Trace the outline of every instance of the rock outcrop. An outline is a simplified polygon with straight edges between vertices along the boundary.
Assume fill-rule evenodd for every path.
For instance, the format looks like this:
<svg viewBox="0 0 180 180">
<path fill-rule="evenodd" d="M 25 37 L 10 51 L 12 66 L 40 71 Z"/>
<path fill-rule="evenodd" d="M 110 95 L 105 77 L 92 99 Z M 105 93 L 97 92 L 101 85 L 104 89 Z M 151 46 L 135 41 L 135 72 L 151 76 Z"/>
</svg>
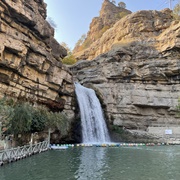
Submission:
<svg viewBox="0 0 180 180">
<path fill-rule="evenodd" d="M 114 26 L 106 31 L 102 36 L 101 38 L 93 42 L 90 47 L 82 51 L 75 54 L 78 60 L 79 59 L 86 59 L 90 60 L 103 53 L 109 52 L 108 51 L 112 48 L 113 48 L 117 46 L 124 46 L 128 45 L 133 42 L 137 42 L 140 44 L 147 46 L 159 46 L 158 48 L 164 48 L 160 46 L 165 46 L 166 46 L 168 42 L 164 43 L 163 38 L 163 33 L 167 28 L 171 26 L 172 20 L 171 12 L 168 8 L 164 10 L 160 11 L 139 11 L 128 15 L 123 18 L 114 24 Z M 173 22 L 176 23 L 178 22 Z"/>
<path fill-rule="evenodd" d="M 90 59 L 95 58 L 91 61 L 82 60 L 70 68 L 71 69 L 79 82 L 84 85 L 92 88 L 96 91 L 103 105 L 107 119 L 110 124 L 130 130 L 140 130 L 146 132 L 151 133 L 152 127 L 176 127 L 180 125 L 180 119 L 176 113 L 176 106 L 178 103 L 178 99 L 180 96 L 180 22 L 172 20 L 170 9 L 166 9 L 161 11 L 140 11 L 131 14 L 121 19 L 88 49 L 79 56 L 83 59 Z"/>
<path fill-rule="evenodd" d="M 43 0 L 1 0 L 0 5 L 0 78 L 0 97 L 4 96 L 13 97 L 30 101 L 34 101 L 46 105 L 56 111 L 65 110 L 71 118 L 74 114 L 73 109 L 71 102 L 73 93 L 73 85 L 71 72 L 61 63 L 61 59 L 67 54 L 66 50 L 54 39 L 54 30 L 46 20 L 46 5 Z"/>
<path fill-rule="evenodd" d="M 117 6 L 108 0 L 104 0 L 102 7 L 100 11 L 99 17 L 97 17 L 93 18 L 89 28 L 89 33 L 88 31 L 87 36 L 84 42 L 80 47 L 78 46 L 74 48 L 73 53 L 78 59 L 79 52 L 80 54 L 84 51 L 84 49 L 88 48 L 93 42 L 97 40 L 109 29 L 119 20 L 123 17 L 131 13 L 132 12 L 124 8 L 120 7 Z M 82 52 L 81 51 L 82 49 Z"/>
</svg>

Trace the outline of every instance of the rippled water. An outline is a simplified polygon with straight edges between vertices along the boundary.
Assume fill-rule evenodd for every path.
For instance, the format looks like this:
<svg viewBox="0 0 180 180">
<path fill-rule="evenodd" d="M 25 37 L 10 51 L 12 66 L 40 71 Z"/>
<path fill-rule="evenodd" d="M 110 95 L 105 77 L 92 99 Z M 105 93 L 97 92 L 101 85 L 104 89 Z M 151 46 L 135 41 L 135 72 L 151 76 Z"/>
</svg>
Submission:
<svg viewBox="0 0 180 180">
<path fill-rule="evenodd" d="M 155 146 L 153 147 L 92 147 L 86 147 L 82 148 L 78 147 L 74 148 L 70 148 L 66 150 L 51 150 L 47 152 L 40 154 L 35 155 L 17 162 L 5 165 L 2 167 L 0 167 L 0 180 L 180 180 L 180 146 Z"/>
</svg>

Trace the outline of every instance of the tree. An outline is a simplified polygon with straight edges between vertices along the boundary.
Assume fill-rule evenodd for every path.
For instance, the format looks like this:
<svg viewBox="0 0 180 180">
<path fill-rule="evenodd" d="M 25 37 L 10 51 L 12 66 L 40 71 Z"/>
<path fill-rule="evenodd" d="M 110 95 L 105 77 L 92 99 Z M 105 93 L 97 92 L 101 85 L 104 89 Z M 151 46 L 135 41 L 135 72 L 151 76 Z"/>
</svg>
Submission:
<svg viewBox="0 0 180 180">
<path fill-rule="evenodd" d="M 50 17 L 48 15 L 47 20 L 51 26 L 55 29 L 57 29 L 57 25 L 54 20 Z"/>
<path fill-rule="evenodd" d="M 67 43 L 63 42 L 61 42 L 60 45 L 64 47 L 67 51 L 67 54 L 71 53 L 71 49 L 69 47 Z"/>
<path fill-rule="evenodd" d="M 175 20 L 180 20 L 180 3 L 176 4 L 176 5 L 173 10 L 173 16 Z"/>
<path fill-rule="evenodd" d="M 16 136 L 16 135 L 20 134 L 24 134 L 25 133 L 30 132 L 31 128 L 32 121 L 33 107 L 32 105 L 26 102 L 27 103 L 17 103 L 14 107 L 13 117 L 12 117 L 8 123 L 8 131 Z"/>
<path fill-rule="evenodd" d="M 2 126 L 3 133 L 7 130 L 8 122 L 11 121 L 12 118 L 14 114 L 14 107 L 13 109 L 12 104 L 14 104 L 12 100 L 11 99 L 9 100 L 5 99 L 7 98 L 3 98 L 1 99 L 0 100 L 0 122 Z"/>
<path fill-rule="evenodd" d="M 78 51 L 80 47 L 81 45 L 82 47 L 82 45 L 85 41 L 87 36 L 85 35 L 87 34 L 83 34 L 80 38 L 75 45 L 73 52 L 74 51 Z"/>
<path fill-rule="evenodd" d="M 67 51 L 67 56 L 63 58 L 62 63 L 64 64 L 71 65 L 76 63 L 77 61 L 73 54 L 72 55 L 72 51 L 71 50 L 65 42 L 62 42 L 61 44 Z"/>
<path fill-rule="evenodd" d="M 126 4 L 124 2 L 120 2 L 119 1 L 118 6 L 125 9 L 126 8 Z"/>
<path fill-rule="evenodd" d="M 111 1 L 113 2 L 111 3 L 116 4 L 116 1 L 114 0 Z"/>
<path fill-rule="evenodd" d="M 77 59 L 75 58 L 73 54 L 71 54 L 69 55 L 64 58 L 63 57 L 62 63 L 64 64 L 71 65 L 76 63 L 77 61 Z"/>
</svg>

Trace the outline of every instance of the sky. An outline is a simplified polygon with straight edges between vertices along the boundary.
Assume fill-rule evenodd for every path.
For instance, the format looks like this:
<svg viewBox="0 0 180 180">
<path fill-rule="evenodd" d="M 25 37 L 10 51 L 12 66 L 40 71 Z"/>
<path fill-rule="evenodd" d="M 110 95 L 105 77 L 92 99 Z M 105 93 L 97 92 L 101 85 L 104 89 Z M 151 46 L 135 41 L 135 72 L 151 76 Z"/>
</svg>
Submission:
<svg viewBox="0 0 180 180">
<path fill-rule="evenodd" d="M 89 29 L 89 26 L 93 18 L 99 16 L 99 11 L 100 11 L 103 0 L 44 0 L 44 1 L 47 5 L 47 16 L 51 18 L 55 23 L 57 27 L 55 31 L 55 39 L 60 43 L 65 42 L 72 51 L 76 43 L 81 37 L 82 35 L 87 33 Z M 172 3 L 172 7 L 179 1 L 177 0 L 122 0 L 123 1 L 126 5 L 126 9 L 131 10 L 129 11 L 135 12 L 139 10 L 160 10 L 169 7 L 169 2 L 171 1 Z M 121 1 L 116 0 L 116 4 Z"/>
</svg>

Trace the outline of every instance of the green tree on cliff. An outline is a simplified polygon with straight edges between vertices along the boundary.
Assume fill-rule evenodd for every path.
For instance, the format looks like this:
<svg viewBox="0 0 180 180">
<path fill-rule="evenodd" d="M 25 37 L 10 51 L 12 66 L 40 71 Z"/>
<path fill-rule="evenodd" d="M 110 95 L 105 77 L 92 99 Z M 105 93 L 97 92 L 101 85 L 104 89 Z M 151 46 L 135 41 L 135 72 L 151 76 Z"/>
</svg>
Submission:
<svg viewBox="0 0 180 180">
<path fill-rule="evenodd" d="M 175 20 L 180 20 L 180 2 L 177 4 L 176 5 L 173 10 L 173 16 Z"/>
<path fill-rule="evenodd" d="M 85 41 L 87 36 L 85 35 L 87 34 L 83 34 L 80 38 L 75 45 L 73 52 L 74 50 L 75 52 L 78 51 L 82 50 L 82 45 Z"/>
<path fill-rule="evenodd" d="M 118 6 L 125 9 L 126 8 L 126 4 L 124 2 L 120 2 L 119 1 Z"/>
<path fill-rule="evenodd" d="M 63 57 L 62 63 L 64 64 L 71 65 L 76 63 L 77 61 L 73 54 L 72 55 L 72 51 L 71 50 L 65 42 L 62 42 L 61 44 L 67 51 L 67 55 L 64 59 Z"/>
</svg>

